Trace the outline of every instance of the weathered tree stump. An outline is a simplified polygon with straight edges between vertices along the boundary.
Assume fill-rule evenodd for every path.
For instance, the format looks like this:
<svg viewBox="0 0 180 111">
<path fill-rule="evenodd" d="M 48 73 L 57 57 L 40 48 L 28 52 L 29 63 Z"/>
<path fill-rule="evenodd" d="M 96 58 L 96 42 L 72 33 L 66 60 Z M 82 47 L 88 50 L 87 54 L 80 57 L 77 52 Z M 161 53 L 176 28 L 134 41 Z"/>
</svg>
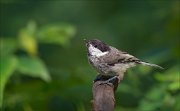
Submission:
<svg viewBox="0 0 180 111">
<path fill-rule="evenodd" d="M 113 111 L 115 106 L 115 102 L 114 93 L 118 86 L 119 80 L 120 79 L 117 79 L 107 84 L 104 84 L 103 82 L 108 79 L 107 77 L 107 79 L 103 80 L 105 79 L 100 79 L 94 82 L 93 85 L 92 91 L 93 93 L 93 98 L 92 103 L 93 111 Z"/>
</svg>

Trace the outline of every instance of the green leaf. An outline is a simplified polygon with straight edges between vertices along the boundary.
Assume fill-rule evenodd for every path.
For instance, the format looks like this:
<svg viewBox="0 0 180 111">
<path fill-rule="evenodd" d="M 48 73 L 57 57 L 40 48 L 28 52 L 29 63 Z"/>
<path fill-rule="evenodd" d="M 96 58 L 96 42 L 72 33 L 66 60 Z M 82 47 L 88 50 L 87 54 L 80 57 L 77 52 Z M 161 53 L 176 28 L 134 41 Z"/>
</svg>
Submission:
<svg viewBox="0 0 180 111">
<path fill-rule="evenodd" d="M 40 42 L 47 43 L 51 43 L 61 45 L 65 45 L 69 42 L 70 38 L 72 38 L 75 34 L 75 28 L 73 26 L 66 24 L 61 24 L 57 25 L 49 25 L 41 28 L 39 32 L 38 30 L 38 39 Z"/>
<path fill-rule="evenodd" d="M 179 67 L 177 66 L 175 66 L 169 69 L 164 73 L 163 74 L 157 73 L 154 75 L 157 80 L 161 82 L 169 82 L 168 89 L 173 91 L 178 90 L 180 89 L 180 85 L 179 82 L 180 80 L 179 75 L 180 77 L 179 72 Z"/>
<path fill-rule="evenodd" d="M 14 57 L 2 57 L 1 55 L 0 60 L 0 107 L 2 107 L 3 99 L 3 94 L 5 86 L 9 78 L 13 73 L 16 68 L 17 62 L 16 58 Z"/>
<path fill-rule="evenodd" d="M 179 81 L 179 67 L 177 66 L 175 66 L 171 68 L 166 71 L 162 74 L 163 73 L 156 73 L 155 76 L 156 79 L 161 82 L 165 82 L 169 81 L 167 82 Z"/>
<path fill-rule="evenodd" d="M 24 50 L 31 55 L 36 55 L 37 53 L 37 46 L 38 48 L 35 34 L 36 32 L 36 26 L 35 22 L 32 21 L 30 22 L 26 25 L 28 26 L 20 30 L 19 34 L 18 38 L 19 36 L 19 41 L 22 49 Z"/>
<path fill-rule="evenodd" d="M 175 91 L 180 89 L 180 85 L 179 81 L 175 81 L 171 83 L 170 83 L 168 87 L 169 87 L 170 90 Z"/>
<path fill-rule="evenodd" d="M 28 30 L 21 30 L 19 34 L 19 41 L 22 49 L 29 53 L 31 55 L 36 55 L 37 53 L 37 42 L 35 38 L 34 39 L 33 35 L 30 34 L 26 31 Z"/>
<path fill-rule="evenodd" d="M 45 64 L 38 58 L 28 57 L 22 56 L 24 57 L 19 57 L 18 60 L 18 71 L 19 71 L 23 74 L 30 75 L 28 76 L 34 77 L 38 77 L 42 79 L 47 82 L 49 82 L 51 79 L 46 67 L 45 68 Z"/>
</svg>

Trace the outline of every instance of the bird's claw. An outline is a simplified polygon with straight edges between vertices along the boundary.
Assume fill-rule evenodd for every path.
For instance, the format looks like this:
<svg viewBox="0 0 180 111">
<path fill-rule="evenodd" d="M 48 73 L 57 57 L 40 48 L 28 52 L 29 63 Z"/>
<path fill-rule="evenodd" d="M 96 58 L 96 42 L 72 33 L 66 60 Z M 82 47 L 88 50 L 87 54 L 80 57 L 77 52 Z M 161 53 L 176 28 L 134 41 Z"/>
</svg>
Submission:
<svg viewBox="0 0 180 111">
<path fill-rule="evenodd" d="M 109 80 L 104 81 L 99 84 L 100 85 L 106 84 L 111 86 L 112 85 L 114 80 L 119 78 L 117 77 L 119 76 L 114 76 L 114 77 L 107 79 Z"/>
</svg>

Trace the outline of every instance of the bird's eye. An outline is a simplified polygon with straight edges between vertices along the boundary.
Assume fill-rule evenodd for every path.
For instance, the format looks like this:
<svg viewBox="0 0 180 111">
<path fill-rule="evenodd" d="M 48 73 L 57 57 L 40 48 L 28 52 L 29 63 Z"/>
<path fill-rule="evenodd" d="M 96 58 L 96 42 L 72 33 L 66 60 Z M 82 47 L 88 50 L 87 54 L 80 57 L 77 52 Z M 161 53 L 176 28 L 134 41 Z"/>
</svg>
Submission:
<svg viewBox="0 0 180 111">
<path fill-rule="evenodd" d="M 96 48 L 97 48 L 97 45 L 93 46 Z"/>
</svg>

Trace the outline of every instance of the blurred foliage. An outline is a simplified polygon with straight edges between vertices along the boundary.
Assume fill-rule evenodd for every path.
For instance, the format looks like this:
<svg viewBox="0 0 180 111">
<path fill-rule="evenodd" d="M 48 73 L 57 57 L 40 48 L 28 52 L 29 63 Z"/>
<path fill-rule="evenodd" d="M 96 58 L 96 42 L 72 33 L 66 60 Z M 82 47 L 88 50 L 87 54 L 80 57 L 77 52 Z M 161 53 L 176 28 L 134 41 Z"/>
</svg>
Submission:
<svg viewBox="0 0 180 111">
<path fill-rule="evenodd" d="M 0 107 L 2 107 L 3 101 L 3 92 L 6 84 L 10 76 L 16 71 L 20 72 L 21 74 L 25 74 L 30 76 L 33 77 L 38 77 L 42 79 L 47 82 L 48 82 L 52 79 L 51 78 L 47 69 L 43 61 L 37 56 L 38 50 L 38 44 L 36 44 L 40 41 L 46 41 L 46 43 L 55 43 L 61 45 L 65 45 L 69 40 L 75 33 L 75 30 L 73 26 L 67 25 L 66 24 L 62 25 L 57 25 L 45 26 L 48 29 L 54 29 L 55 26 L 55 30 L 43 30 L 44 27 L 42 29 L 38 30 L 37 31 L 35 22 L 29 22 L 26 28 L 22 29 L 19 33 L 18 38 L 7 38 L 3 37 L 0 39 L 1 43 L 0 52 L 1 50 L 0 58 L 1 62 L 0 63 L 0 72 L 1 70 L 0 77 L 1 84 L 0 93 L 1 91 L 0 100 Z M 41 35 L 41 39 L 37 38 L 39 37 L 39 32 Z M 52 35 L 47 35 L 50 33 Z M 45 36 L 49 36 L 48 38 Z M 54 35 L 52 34 L 57 33 Z M 56 38 L 56 40 L 53 39 Z"/>
<path fill-rule="evenodd" d="M 166 1 L 168 0 L 157 0 L 115 1 L 92 1 L 88 0 L 68 1 L 59 1 L 55 0 L 49 1 L 40 1 L 4 0 L 0 0 L 1 12 L 0 65 L 0 99 L 1 105 L 3 99 L 3 106 L 0 107 L 4 111 L 90 111 L 92 95 L 91 90 L 92 82 L 96 75 L 95 70 L 91 68 L 87 61 L 86 50 L 83 41 L 84 38 L 88 39 L 97 38 L 120 49 L 128 52 L 143 60 L 160 65 L 166 69 L 159 70 L 143 66 L 138 66 L 133 68 L 128 71 L 124 79 L 120 84 L 115 94 L 116 98 L 116 106 L 115 111 L 180 111 L 180 36 L 179 32 L 180 28 L 180 2 L 177 0 Z M 28 26 L 24 27 L 25 23 Z"/>
</svg>

